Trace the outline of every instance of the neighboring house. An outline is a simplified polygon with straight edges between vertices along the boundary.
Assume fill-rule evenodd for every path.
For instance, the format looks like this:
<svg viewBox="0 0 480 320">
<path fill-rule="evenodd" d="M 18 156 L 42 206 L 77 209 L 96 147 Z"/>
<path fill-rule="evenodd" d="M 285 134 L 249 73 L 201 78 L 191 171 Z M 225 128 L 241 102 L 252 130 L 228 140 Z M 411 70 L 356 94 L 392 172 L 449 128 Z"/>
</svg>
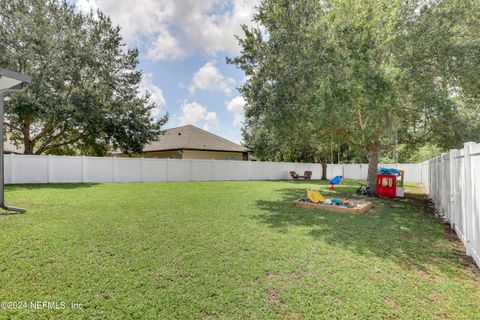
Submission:
<svg viewBox="0 0 480 320">
<path fill-rule="evenodd" d="M 7 137 L 6 141 L 5 139 L 4 142 L 4 153 L 7 154 L 12 154 L 10 153 L 17 154 L 24 154 L 24 148 L 23 144 L 16 145 Z"/>
<path fill-rule="evenodd" d="M 158 140 L 149 144 L 144 147 L 142 156 L 148 158 L 164 158 L 187 159 L 205 159 L 228 160 L 248 160 L 248 155 L 249 149 L 233 142 L 216 135 L 192 125 L 187 125 L 166 130 L 164 134 L 159 136 Z M 114 155 L 123 156 L 127 156 L 121 153 L 114 153 Z"/>
</svg>

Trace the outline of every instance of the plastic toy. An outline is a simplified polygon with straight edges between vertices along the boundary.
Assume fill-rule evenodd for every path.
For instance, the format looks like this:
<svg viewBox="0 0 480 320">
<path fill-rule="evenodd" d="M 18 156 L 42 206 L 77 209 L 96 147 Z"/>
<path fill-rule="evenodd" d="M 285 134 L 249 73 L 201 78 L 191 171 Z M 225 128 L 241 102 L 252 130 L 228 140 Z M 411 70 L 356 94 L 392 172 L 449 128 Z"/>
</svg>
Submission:
<svg viewBox="0 0 480 320">
<path fill-rule="evenodd" d="M 333 198 L 332 197 L 331 201 L 333 204 L 338 205 L 343 205 L 343 201 L 339 199 Z"/>
<path fill-rule="evenodd" d="M 390 198 L 400 197 L 404 197 L 404 179 L 405 171 L 394 168 L 388 168 L 380 167 L 378 171 L 377 184 L 376 188 L 378 196 L 392 197 Z"/>
<path fill-rule="evenodd" d="M 335 189 L 334 185 L 336 185 L 340 184 L 341 180 L 342 180 L 343 176 L 337 176 L 335 177 L 329 181 L 330 186 L 330 190 L 334 190 Z"/>
<path fill-rule="evenodd" d="M 308 190 L 307 192 L 307 196 L 310 201 L 314 203 L 320 203 L 326 201 L 326 200 L 318 191 L 312 190 Z"/>
<path fill-rule="evenodd" d="M 396 196 L 396 186 L 397 182 L 396 181 L 397 177 L 396 175 L 386 174 L 379 174 L 377 177 L 377 183 L 376 188 L 377 194 L 381 197 L 386 197 L 395 198 Z"/>
</svg>

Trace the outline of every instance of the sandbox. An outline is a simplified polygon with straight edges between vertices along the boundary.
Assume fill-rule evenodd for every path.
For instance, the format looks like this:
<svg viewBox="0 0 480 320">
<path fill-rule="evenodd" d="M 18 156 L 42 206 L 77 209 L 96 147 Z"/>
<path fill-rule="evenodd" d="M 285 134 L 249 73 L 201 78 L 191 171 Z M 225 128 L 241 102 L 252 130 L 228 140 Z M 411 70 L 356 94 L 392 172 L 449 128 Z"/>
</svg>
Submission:
<svg viewBox="0 0 480 320">
<path fill-rule="evenodd" d="M 319 203 L 306 202 L 304 201 L 298 200 L 291 203 L 295 206 L 305 208 L 311 208 L 320 209 L 333 212 L 339 212 L 353 214 L 357 215 L 364 214 L 373 207 L 373 202 L 359 202 L 355 204 L 355 207 L 350 208 L 348 207 L 332 205 L 326 205 Z"/>
</svg>

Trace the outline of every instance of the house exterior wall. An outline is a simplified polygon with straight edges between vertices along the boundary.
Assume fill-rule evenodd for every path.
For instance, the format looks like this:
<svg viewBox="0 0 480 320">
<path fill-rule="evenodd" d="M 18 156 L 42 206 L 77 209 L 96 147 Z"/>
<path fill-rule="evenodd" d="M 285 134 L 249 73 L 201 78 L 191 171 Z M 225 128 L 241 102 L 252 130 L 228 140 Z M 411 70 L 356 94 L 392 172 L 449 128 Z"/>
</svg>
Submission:
<svg viewBox="0 0 480 320">
<path fill-rule="evenodd" d="M 168 150 L 164 151 L 159 151 L 145 152 L 145 153 L 141 155 L 145 158 L 163 158 L 178 159 L 182 159 L 182 150 Z"/>
<path fill-rule="evenodd" d="M 138 158 L 142 157 L 147 158 L 164 158 L 177 159 L 181 159 L 182 157 L 182 151 L 180 150 L 169 150 L 165 151 L 160 151 L 146 152 L 142 154 L 137 153 L 127 154 L 122 153 L 120 154 L 114 154 L 115 157 L 121 157 Z"/>
<path fill-rule="evenodd" d="M 206 159 L 211 160 L 209 159 L 222 160 L 243 160 L 243 153 L 241 152 L 232 152 L 214 151 L 192 150 L 183 150 L 182 160 L 183 159 Z"/>
<path fill-rule="evenodd" d="M 130 154 L 132 155 L 118 154 L 114 156 L 121 157 L 131 157 L 136 158 L 140 157 L 149 158 L 159 158 L 182 159 L 203 159 L 212 160 L 210 159 L 219 160 L 249 160 L 244 157 L 244 153 L 240 152 L 213 151 L 202 150 L 168 150 L 164 151 L 156 151 L 146 152 L 142 154 Z"/>
</svg>

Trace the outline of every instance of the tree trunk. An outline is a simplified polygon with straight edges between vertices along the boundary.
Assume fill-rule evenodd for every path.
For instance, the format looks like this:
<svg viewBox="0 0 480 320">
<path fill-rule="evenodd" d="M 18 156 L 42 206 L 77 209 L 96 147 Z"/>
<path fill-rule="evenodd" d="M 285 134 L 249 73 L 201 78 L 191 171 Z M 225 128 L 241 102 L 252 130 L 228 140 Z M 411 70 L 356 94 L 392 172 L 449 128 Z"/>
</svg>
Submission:
<svg viewBox="0 0 480 320">
<path fill-rule="evenodd" d="M 322 168 L 322 178 L 320 179 L 324 180 L 327 180 L 327 162 L 322 160 L 321 162 Z"/>
<path fill-rule="evenodd" d="M 23 134 L 24 150 L 24 154 L 33 154 L 33 151 L 34 145 L 31 140 L 30 137 L 30 119 L 27 117 L 25 117 L 23 121 L 23 129 L 22 127 Z"/>
<path fill-rule="evenodd" d="M 368 185 L 370 189 L 370 191 L 376 193 L 376 187 L 377 175 L 379 158 L 380 146 L 380 142 L 375 142 L 369 146 L 367 150 L 368 152 L 367 156 L 368 158 L 369 163 L 368 170 Z"/>
<path fill-rule="evenodd" d="M 24 154 L 28 154 L 29 155 L 33 154 L 33 149 L 34 145 L 32 143 L 28 138 L 24 138 Z"/>
</svg>

